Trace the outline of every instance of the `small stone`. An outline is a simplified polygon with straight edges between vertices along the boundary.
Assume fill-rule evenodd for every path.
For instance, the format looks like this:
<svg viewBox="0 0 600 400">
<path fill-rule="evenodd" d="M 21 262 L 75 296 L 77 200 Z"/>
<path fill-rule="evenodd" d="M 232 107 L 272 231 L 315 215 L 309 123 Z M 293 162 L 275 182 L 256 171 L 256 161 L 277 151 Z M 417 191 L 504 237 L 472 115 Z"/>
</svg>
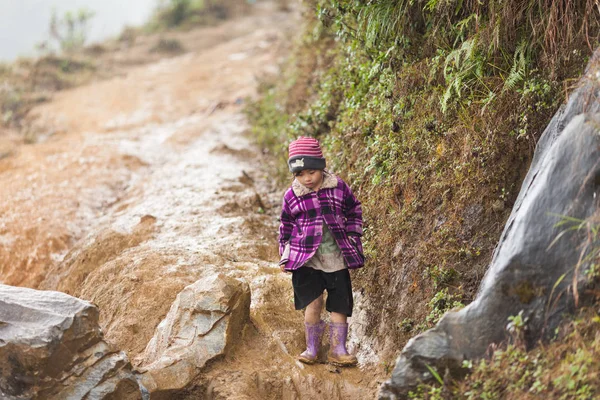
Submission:
<svg viewBox="0 0 600 400">
<path fill-rule="evenodd" d="M 340 369 L 333 365 L 329 364 L 327 367 L 327 370 L 331 373 L 340 373 Z"/>
</svg>

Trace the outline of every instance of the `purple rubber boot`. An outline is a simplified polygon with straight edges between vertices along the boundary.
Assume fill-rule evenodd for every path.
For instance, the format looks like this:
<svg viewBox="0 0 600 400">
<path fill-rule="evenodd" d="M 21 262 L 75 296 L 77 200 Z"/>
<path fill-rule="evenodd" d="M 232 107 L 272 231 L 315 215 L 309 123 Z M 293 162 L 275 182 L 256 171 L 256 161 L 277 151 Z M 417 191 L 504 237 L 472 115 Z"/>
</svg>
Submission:
<svg viewBox="0 0 600 400">
<path fill-rule="evenodd" d="M 331 322 L 329 325 L 330 343 L 330 349 L 328 355 L 328 362 L 335 365 L 343 367 L 348 366 L 353 366 L 357 364 L 357 360 L 355 356 L 348 353 L 346 349 L 346 343 L 348 331 L 348 323 L 335 323 Z"/>
<path fill-rule="evenodd" d="M 325 322 L 321 320 L 318 324 L 313 324 L 305 323 L 305 328 L 306 344 L 307 348 L 298 358 L 298 360 L 304 363 L 309 364 L 313 364 L 317 360 L 318 352 L 320 348 L 322 336 L 325 329 Z"/>
</svg>

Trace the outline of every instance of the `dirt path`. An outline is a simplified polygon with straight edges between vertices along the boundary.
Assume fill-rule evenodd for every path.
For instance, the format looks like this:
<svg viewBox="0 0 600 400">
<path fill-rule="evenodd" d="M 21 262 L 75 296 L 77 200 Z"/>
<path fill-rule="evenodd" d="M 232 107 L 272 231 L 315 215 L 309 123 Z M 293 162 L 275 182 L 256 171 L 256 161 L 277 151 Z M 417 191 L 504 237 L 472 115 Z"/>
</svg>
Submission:
<svg viewBox="0 0 600 400">
<path fill-rule="evenodd" d="M 181 289 L 206 275 L 220 272 L 249 281 L 252 291 L 251 320 L 243 339 L 225 359 L 213 364 L 189 394 L 189 398 L 248 399 L 373 399 L 380 371 L 374 366 L 341 371 L 324 365 L 305 367 L 293 359 L 303 346 L 302 315 L 293 310 L 290 279 L 276 268 L 276 219 L 279 194 L 268 181 L 269 171 L 261 169 L 259 154 L 243 134 L 247 127 L 242 111 L 245 97 L 255 95 L 258 75 L 276 72 L 285 37 L 284 32 L 294 26 L 291 14 L 279 13 L 273 7 L 265 6 L 263 16 L 242 18 L 248 33 L 201 51 L 130 70 L 126 76 L 61 93 L 54 101 L 33 110 L 29 118 L 36 129 L 53 133 L 46 142 L 20 148 L 16 155 L 0 160 L 0 277 L 2 283 L 62 291 L 95 302 L 101 309 L 101 322 L 108 340 L 127 352 L 134 363 Z"/>
</svg>

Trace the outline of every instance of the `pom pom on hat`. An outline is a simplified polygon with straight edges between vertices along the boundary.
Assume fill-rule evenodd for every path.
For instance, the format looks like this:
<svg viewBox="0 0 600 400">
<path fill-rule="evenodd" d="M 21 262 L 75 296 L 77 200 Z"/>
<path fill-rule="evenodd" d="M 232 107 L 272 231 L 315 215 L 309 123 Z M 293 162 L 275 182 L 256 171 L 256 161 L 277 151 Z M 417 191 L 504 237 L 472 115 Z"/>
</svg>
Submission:
<svg viewBox="0 0 600 400">
<path fill-rule="evenodd" d="M 294 173 L 307 169 L 314 169 L 323 170 L 326 166 L 326 161 L 324 157 L 318 140 L 310 137 L 300 137 L 300 138 L 290 143 L 289 148 L 288 165 L 291 172 Z"/>
</svg>

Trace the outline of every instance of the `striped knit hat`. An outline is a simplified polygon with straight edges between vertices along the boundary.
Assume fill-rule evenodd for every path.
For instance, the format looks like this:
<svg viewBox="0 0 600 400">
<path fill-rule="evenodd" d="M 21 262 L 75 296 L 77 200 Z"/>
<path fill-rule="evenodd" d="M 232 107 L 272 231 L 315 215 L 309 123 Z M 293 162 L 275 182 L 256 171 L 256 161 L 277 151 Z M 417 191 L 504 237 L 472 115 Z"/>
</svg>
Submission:
<svg viewBox="0 0 600 400">
<path fill-rule="evenodd" d="M 308 137 L 300 137 L 300 138 L 290 143 L 289 148 L 288 166 L 291 172 L 294 173 L 307 169 L 312 169 L 323 170 L 326 166 L 326 162 L 319 144 L 318 140 Z"/>
</svg>

